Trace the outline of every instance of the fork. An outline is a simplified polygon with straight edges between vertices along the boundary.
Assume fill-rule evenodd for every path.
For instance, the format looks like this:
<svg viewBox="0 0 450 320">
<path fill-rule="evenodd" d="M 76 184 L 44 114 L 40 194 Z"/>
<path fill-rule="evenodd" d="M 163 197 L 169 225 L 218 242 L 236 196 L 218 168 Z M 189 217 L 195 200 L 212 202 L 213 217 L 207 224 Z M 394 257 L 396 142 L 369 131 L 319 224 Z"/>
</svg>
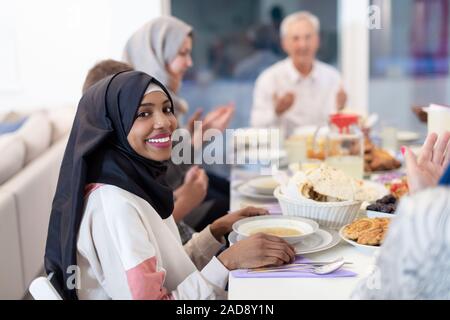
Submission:
<svg viewBox="0 0 450 320">
<path fill-rule="evenodd" d="M 338 261 L 332 263 L 319 266 L 309 265 L 300 266 L 288 268 L 271 268 L 273 269 L 268 268 L 264 269 L 265 268 L 249 270 L 248 269 L 247 273 L 259 273 L 278 272 L 301 271 L 309 271 L 315 274 L 328 274 L 333 272 L 341 268 L 346 262 L 342 260 Z"/>
<path fill-rule="evenodd" d="M 247 272 L 261 272 L 269 270 L 269 271 L 276 270 L 280 270 L 282 271 L 296 269 L 294 268 L 308 267 L 312 268 L 313 267 L 319 267 L 334 264 L 332 263 L 343 262 L 343 264 L 352 264 L 352 262 L 346 261 L 344 261 L 343 257 L 339 257 L 331 261 L 325 262 L 319 262 L 315 261 L 298 263 L 293 263 L 280 266 L 276 267 L 265 267 L 252 269 Z"/>
</svg>

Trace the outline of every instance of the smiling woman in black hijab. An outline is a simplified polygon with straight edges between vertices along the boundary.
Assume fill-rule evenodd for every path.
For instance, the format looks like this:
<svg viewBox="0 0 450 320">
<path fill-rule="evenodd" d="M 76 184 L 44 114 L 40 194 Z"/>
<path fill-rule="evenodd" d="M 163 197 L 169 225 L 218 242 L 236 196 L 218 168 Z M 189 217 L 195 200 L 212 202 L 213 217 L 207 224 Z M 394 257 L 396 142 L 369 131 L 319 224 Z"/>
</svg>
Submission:
<svg viewBox="0 0 450 320">
<path fill-rule="evenodd" d="M 211 234 L 208 228 L 203 235 L 191 240 L 191 248 L 198 248 L 187 253 L 182 246 L 178 231 L 171 213 L 173 209 L 172 190 L 167 187 L 164 180 L 165 168 L 164 161 L 170 159 L 171 147 L 171 135 L 177 125 L 170 96 L 162 84 L 142 72 L 129 71 L 120 73 L 102 80 L 87 91 L 80 101 L 64 157 L 51 213 L 45 257 L 45 268 L 57 290 L 67 299 L 205 299 L 224 298 L 229 269 L 277 264 L 289 261 L 293 256 L 292 248 L 280 239 L 267 236 L 259 236 L 262 240 L 254 241 L 254 236 L 221 253 L 218 258 L 211 258 L 222 245 Z M 272 250 L 263 250 L 260 246 L 265 243 L 270 246 Z M 196 267 L 205 267 L 199 272 Z"/>
<path fill-rule="evenodd" d="M 147 159 L 135 153 L 127 142 L 127 135 L 136 117 L 136 111 L 143 95 L 150 83 L 155 83 L 165 90 L 163 86 L 146 74 L 137 73 L 124 73 L 105 79 L 92 88 L 80 101 L 61 168 L 56 192 L 53 203 L 48 235 L 45 264 L 47 273 L 55 272 L 53 278 L 59 288 L 71 274 L 66 273 L 68 267 L 76 264 L 76 239 L 82 216 L 84 187 L 91 182 L 112 184 L 137 195 L 149 202 L 163 219 L 169 217 L 173 209 L 172 191 L 161 181 L 166 170 L 162 163 Z M 67 297 L 73 297 L 74 290 L 66 292 Z"/>
</svg>

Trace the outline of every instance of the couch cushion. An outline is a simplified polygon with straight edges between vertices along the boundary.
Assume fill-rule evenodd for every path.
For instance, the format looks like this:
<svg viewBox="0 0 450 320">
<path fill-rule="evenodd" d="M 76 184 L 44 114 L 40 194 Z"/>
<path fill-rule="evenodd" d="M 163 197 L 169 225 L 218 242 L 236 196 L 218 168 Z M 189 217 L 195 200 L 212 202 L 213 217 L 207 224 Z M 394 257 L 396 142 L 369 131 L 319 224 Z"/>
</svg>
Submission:
<svg viewBox="0 0 450 320">
<path fill-rule="evenodd" d="M 19 224 L 19 231 L 24 273 L 24 283 L 27 288 L 31 282 L 39 273 L 43 267 L 43 261 L 49 220 L 53 198 L 55 191 L 64 150 L 67 143 L 67 139 L 62 139 L 52 146 L 41 156 L 27 166 L 17 175 L 0 187 L 0 192 L 6 192 L 11 193 L 16 201 L 16 207 Z"/>
<path fill-rule="evenodd" d="M 24 165 L 25 161 L 25 144 L 21 137 L 17 135 L 13 134 L 7 134 L 0 136 L 0 149 L 2 153 L 0 160 L 0 185 L 8 180 L 22 169 Z"/>
<path fill-rule="evenodd" d="M 52 128 L 52 139 L 51 137 L 52 144 L 60 139 L 66 135 L 70 130 L 72 126 L 75 114 L 76 109 L 72 107 L 59 107 L 61 108 L 56 108 L 48 110 L 47 113 L 48 117 L 50 120 Z"/>
<path fill-rule="evenodd" d="M 0 268 L 0 300 L 7 299 L 21 299 L 25 293 L 25 285 L 23 277 L 23 270 L 21 260 L 21 251 L 19 239 L 19 235 L 18 220 L 15 200 L 12 194 L 7 192 L 0 192 L 0 255 L 1 259 Z"/>
<path fill-rule="evenodd" d="M 51 138 L 52 130 L 50 122 L 47 116 L 43 112 L 39 112 L 31 115 L 23 125 L 16 133 L 22 138 L 25 143 L 26 148 L 25 159 L 25 165 L 29 163 L 43 153 L 49 146 L 51 142 Z"/>
</svg>

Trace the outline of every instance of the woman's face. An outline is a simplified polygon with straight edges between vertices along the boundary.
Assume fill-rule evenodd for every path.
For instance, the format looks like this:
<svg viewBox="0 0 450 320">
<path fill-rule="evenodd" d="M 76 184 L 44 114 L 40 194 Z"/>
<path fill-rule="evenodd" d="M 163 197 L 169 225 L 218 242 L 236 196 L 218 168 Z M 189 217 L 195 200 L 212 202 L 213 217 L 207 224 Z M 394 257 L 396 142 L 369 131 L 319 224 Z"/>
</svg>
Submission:
<svg viewBox="0 0 450 320">
<path fill-rule="evenodd" d="M 171 135 L 177 126 L 177 121 L 174 115 L 171 111 L 171 106 L 170 101 L 164 93 L 159 91 L 154 91 L 145 95 L 142 100 L 137 112 L 137 117 L 127 137 L 130 146 L 140 155 L 148 159 L 159 161 L 169 160 L 171 154 L 172 146 Z"/>
<path fill-rule="evenodd" d="M 169 72 L 178 77 L 182 78 L 188 69 L 193 66 L 192 55 L 191 57 L 192 47 L 192 36 L 187 36 L 184 40 L 175 58 L 170 62 L 168 66 Z"/>
</svg>

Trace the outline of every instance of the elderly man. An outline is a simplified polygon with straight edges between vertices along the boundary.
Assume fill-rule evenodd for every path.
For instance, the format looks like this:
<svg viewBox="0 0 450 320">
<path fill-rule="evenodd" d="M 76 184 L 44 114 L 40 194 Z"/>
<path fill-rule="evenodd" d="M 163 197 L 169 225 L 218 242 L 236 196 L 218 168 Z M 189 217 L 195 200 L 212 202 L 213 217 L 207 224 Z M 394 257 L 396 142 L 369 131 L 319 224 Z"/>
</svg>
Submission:
<svg viewBox="0 0 450 320">
<path fill-rule="evenodd" d="M 257 79 L 254 91 L 253 107 L 251 117 L 251 126 L 256 127 L 278 127 L 284 130 L 285 135 L 291 134 L 296 127 L 308 125 L 325 125 L 329 115 L 343 108 L 346 102 L 346 96 L 341 84 L 341 78 L 337 70 L 333 67 L 317 60 L 316 55 L 320 42 L 319 36 L 320 24 L 317 17 L 308 12 L 302 11 L 290 15 L 283 20 L 281 28 L 282 47 L 288 56 L 285 60 L 278 62 L 263 72 Z"/>
</svg>

